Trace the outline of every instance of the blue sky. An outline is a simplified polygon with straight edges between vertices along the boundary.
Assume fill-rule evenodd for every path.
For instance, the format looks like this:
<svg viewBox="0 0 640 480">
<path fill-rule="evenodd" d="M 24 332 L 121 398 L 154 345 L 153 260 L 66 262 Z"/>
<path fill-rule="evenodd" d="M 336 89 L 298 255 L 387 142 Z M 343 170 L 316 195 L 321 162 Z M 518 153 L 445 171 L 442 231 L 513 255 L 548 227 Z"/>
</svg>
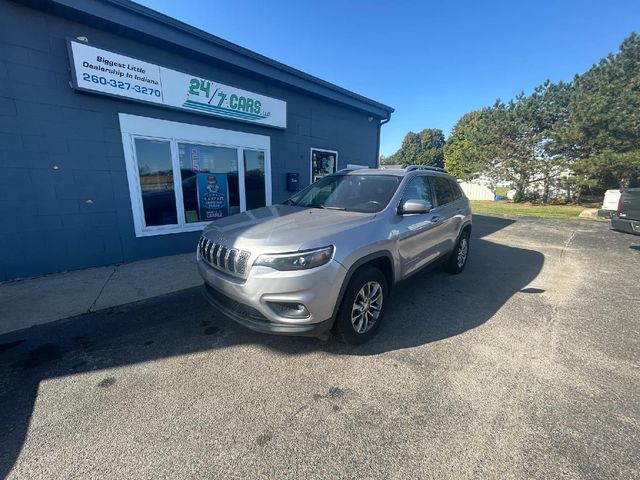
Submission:
<svg viewBox="0 0 640 480">
<path fill-rule="evenodd" d="M 617 49 L 622 40 L 632 31 L 640 31 L 640 1 L 591 1 L 587 0 L 519 2 L 513 1 L 492 2 L 464 1 L 455 2 L 334 0 L 315 1 L 181 0 L 142 0 L 140 3 L 216 35 L 353 91 L 394 107 L 396 111 L 391 120 L 382 130 L 381 153 L 387 156 L 397 150 L 406 132 L 430 127 L 442 129 L 447 134 L 461 115 L 468 111 L 493 103 L 496 98 L 510 99 L 520 91 L 528 92 L 548 78 L 553 81 L 570 80 L 574 74 L 585 71 L 600 58 Z"/>
</svg>

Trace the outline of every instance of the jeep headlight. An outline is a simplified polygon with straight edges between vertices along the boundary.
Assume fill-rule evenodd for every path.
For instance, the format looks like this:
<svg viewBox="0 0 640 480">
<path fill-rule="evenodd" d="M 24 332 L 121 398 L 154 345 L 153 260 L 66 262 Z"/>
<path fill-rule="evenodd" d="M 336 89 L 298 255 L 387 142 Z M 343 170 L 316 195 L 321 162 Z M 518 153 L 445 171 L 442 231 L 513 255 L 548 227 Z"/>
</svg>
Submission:
<svg viewBox="0 0 640 480">
<path fill-rule="evenodd" d="M 266 266 L 278 270 L 283 271 L 304 270 L 314 268 L 328 263 L 333 254 L 334 246 L 328 246 L 323 248 L 280 254 L 267 254 L 259 256 L 254 265 L 257 266 Z"/>
</svg>

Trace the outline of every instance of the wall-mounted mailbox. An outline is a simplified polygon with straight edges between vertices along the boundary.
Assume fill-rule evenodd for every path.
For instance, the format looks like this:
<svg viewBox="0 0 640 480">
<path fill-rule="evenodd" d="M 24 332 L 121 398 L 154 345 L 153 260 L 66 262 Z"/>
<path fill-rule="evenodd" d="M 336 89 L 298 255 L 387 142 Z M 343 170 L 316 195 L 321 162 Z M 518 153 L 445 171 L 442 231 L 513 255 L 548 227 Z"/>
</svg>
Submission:
<svg viewBox="0 0 640 480">
<path fill-rule="evenodd" d="M 286 174 L 286 188 L 288 192 L 294 192 L 298 191 L 299 187 L 299 173 L 289 172 L 287 173 Z"/>
</svg>

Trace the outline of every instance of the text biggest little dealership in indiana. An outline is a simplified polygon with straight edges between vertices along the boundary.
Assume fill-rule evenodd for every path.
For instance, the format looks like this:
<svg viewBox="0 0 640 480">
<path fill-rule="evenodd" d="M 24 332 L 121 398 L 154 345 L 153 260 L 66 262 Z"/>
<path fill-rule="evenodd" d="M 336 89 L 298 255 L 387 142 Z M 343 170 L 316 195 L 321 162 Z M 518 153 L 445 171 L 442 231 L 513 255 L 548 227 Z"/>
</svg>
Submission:
<svg viewBox="0 0 640 480">
<path fill-rule="evenodd" d="M 0 280 L 10 279 L 193 251 L 202 227 L 213 219 L 282 201 L 295 189 L 349 164 L 377 166 L 380 126 L 389 119 L 393 109 L 203 32 L 126 0 L 86 0 L 18 1 L 0 0 L 3 23 L 0 39 L 0 185 L 1 236 Z"/>
</svg>

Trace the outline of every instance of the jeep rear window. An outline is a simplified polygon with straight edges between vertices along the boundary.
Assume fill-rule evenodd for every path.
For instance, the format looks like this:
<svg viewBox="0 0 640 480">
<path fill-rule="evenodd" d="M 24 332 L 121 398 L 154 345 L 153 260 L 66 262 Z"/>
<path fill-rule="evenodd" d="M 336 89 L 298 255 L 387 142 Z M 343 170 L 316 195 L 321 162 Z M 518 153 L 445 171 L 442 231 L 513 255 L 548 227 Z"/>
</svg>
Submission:
<svg viewBox="0 0 640 480">
<path fill-rule="evenodd" d="M 393 175 L 329 175 L 310 185 L 287 200 L 285 204 L 303 207 L 335 209 L 367 213 L 376 213 L 385 208 L 399 185 L 401 178 Z"/>
</svg>

